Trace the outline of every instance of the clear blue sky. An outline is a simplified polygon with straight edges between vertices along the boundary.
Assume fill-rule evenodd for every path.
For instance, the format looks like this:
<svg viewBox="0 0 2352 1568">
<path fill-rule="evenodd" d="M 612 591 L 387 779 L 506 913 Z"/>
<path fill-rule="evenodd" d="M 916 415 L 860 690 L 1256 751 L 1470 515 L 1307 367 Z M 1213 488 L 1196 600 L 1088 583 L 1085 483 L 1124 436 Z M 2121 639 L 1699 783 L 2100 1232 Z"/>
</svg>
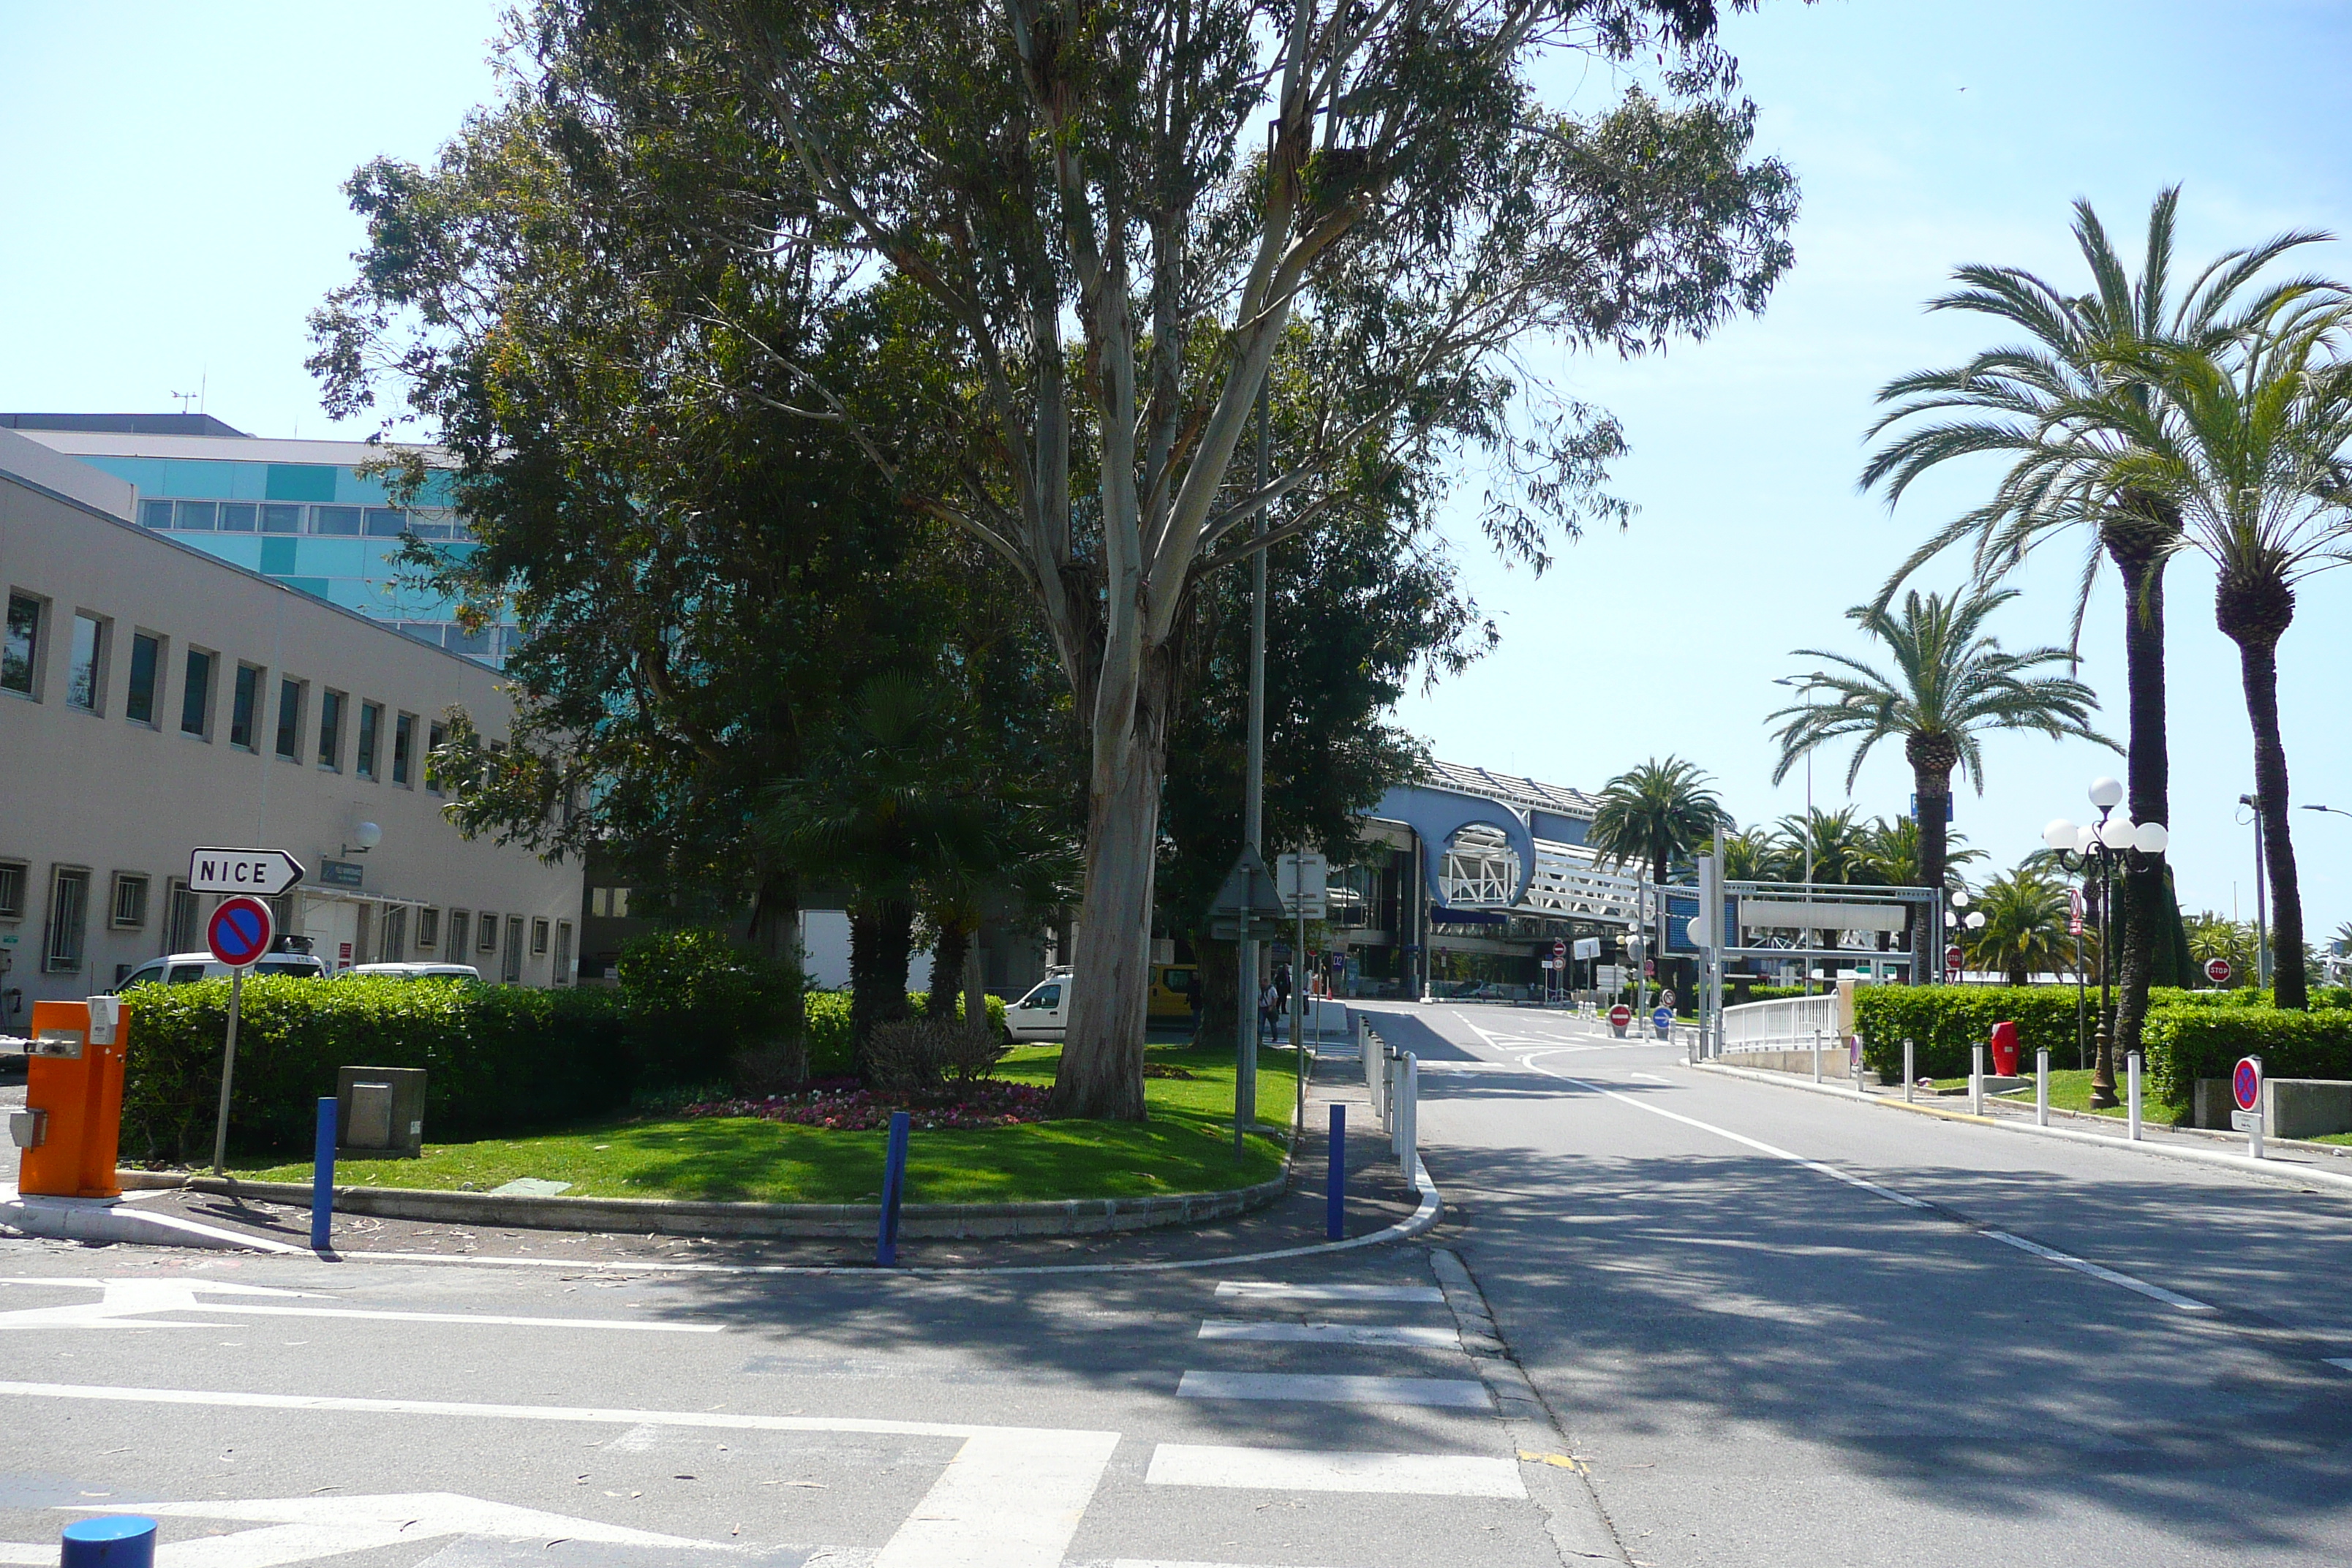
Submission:
<svg viewBox="0 0 2352 1568">
<path fill-rule="evenodd" d="M 1760 142 L 1793 163 L 1805 186 L 1796 267 L 1765 317 L 1650 362 L 1563 363 L 1560 384 L 1618 412 L 1635 447 L 1618 488 L 1643 509 L 1627 533 L 1587 538 L 1539 582 L 1492 563 L 1465 530 L 1462 551 L 1481 601 L 1503 621 L 1503 650 L 1403 714 L 1447 758 L 1592 788 L 1634 760 L 1675 752 L 1707 767 L 1743 822 L 1798 809 L 1802 774 L 1775 790 L 1763 721 L 1798 645 L 1849 646 L 1842 618 L 1918 535 L 1975 493 L 1972 475 L 1922 491 L 1894 516 L 1853 490 L 1873 388 L 1900 370 L 1948 363 L 1983 342 L 1980 324 L 1918 310 L 1958 261 L 2003 261 L 2073 278 L 2067 204 L 2087 195 L 2116 231 L 2136 235 L 2159 186 L 2185 184 L 2183 253 L 2195 259 L 2291 226 L 2352 231 L 2341 68 L 2352 57 L 2352 12 L 2338 4 L 1828 0 L 1732 18 L 1726 34 L 1764 111 Z M 0 4 L 0 409 L 162 409 L 203 386 L 208 411 L 257 435 L 332 434 L 302 367 L 305 314 L 346 276 L 360 235 L 337 186 L 373 154 L 424 159 L 495 86 L 487 58 L 496 5 L 415 0 L 393 12 L 313 6 Z M 2170 577 L 2174 834 L 2186 904 L 2252 912 L 2251 832 L 2234 804 L 2252 778 L 2234 649 L 2211 628 L 2210 574 L 2185 560 Z M 2344 686 L 2352 572 L 2311 582 L 2283 649 L 2283 709 L 2297 799 L 2352 807 L 2352 742 Z M 1986 797 L 1962 794 L 1956 827 L 2003 866 L 2033 848 L 2048 817 L 2084 814 L 2084 784 L 2122 764 L 2086 745 L 1995 740 Z M 2314 934 L 2352 917 L 2352 820 L 2298 812 L 2294 821 Z M 2075 563 L 2054 554 L 2033 567 L 2000 630 L 2014 644 L 2063 638 Z M 2094 607 L 2084 669 L 2122 731 L 2118 613 L 2110 592 Z M 1866 766 L 1853 798 L 1872 815 L 1905 809 L 1909 776 L 1896 752 Z M 1816 801 L 1843 803 L 1842 760 L 1816 769 Z M 2352 275 L 2352 247 L 2308 253 L 2323 270 Z"/>
</svg>

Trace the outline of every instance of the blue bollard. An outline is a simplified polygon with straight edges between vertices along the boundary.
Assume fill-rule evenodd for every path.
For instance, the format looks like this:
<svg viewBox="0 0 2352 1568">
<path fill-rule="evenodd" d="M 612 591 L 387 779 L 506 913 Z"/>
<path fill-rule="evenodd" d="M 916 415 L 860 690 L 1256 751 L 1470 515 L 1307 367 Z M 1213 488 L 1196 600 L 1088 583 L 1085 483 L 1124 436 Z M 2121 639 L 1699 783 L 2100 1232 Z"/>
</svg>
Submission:
<svg viewBox="0 0 2352 1568">
<path fill-rule="evenodd" d="M 877 1267 L 895 1267 L 910 1121 L 908 1112 L 893 1112 L 889 1127 L 877 1257 Z"/>
<path fill-rule="evenodd" d="M 59 1568 L 153 1568 L 158 1524 L 151 1517 L 127 1516 L 104 1516 L 79 1521 L 64 1528 Z"/>
<path fill-rule="evenodd" d="M 332 1191 L 339 1109 L 336 1097 L 320 1097 L 317 1102 L 316 1132 L 314 1149 L 314 1174 L 311 1215 L 310 1246 L 314 1251 L 324 1252 L 331 1248 L 333 1194 Z"/>
<path fill-rule="evenodd" d="M 1330 1106 L 1327 1192 L 1327 1237 L 1334 1241 L 1344 1237 L 1346 1163 L 1346 1116 L 1344 1104 L 1335 1103 Z"/>
</svg>

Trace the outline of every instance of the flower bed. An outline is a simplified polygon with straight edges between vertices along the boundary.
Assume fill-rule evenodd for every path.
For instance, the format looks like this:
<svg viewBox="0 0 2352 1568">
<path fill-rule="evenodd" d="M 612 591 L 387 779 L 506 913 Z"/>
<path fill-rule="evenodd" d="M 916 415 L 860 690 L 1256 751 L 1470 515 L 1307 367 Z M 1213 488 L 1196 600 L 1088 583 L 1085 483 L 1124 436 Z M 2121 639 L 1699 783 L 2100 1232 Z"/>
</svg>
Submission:
<svg viewBox="0 0 2352 1568">
<path fill-rule="evenodd" d="M 850 1079 L 822 1084 L 798 1094 L 707 1101 L 686 1107 L 681 1114 L 687 1118 L 752 1117 L 773 1121 L 839 1131 L 864 1131 L 887 1129 L 894 1111 L 907 1110 L 916 1130 L 975 1130 L 1012 1126 L 1046 1120 L 1050 1090 L 1045 1087 L 990 1080 L 959 1089 L 934 1103 L 913 1103 L 901 1097 L 868 1090 Z"/>
</svg>

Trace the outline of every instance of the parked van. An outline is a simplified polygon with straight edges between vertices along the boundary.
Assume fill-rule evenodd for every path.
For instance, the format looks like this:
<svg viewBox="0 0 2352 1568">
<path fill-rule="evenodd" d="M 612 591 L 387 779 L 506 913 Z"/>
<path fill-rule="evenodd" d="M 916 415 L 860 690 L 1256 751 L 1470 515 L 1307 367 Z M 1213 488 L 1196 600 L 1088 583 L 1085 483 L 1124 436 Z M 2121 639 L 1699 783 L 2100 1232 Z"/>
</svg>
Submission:
<svg viewBox="0 0 2352 1568">
<path fill-rule="evenodd" d="M 206 979 L 227 978 L 231 968 L 214 958 L 207 950 L 166 955 L 141 965 L 127 975 L 115 989 L 121 991 L 140 984 L 187 984 Z M 322 961 L 311 954 L 293 952 L 273 952 L 263 956 L 251 969 L 256 975 L 294 975 L 324 979 L 327 972 Z"/>
<path fill-rule="evenodd" d="M 1189 964 L 1154 964 L 1150 965 L 1151 982 L 1149 999 L 1148 1016 L 1154 1020 L 1181 1020 L 1189 1023 L 1192 1016 L 1192 994 L 1200 980 L 1195 966 Z"/>
<path fill-rule="evenodd" d="M 1018 1000 L 1008 1005 L 1005 1011 L 1006 1032 L 1015 1040 L 1062 1040 L 1066 1026 L 1071 980 L 1067 972 L 1048 976 Z"/>
</svg>

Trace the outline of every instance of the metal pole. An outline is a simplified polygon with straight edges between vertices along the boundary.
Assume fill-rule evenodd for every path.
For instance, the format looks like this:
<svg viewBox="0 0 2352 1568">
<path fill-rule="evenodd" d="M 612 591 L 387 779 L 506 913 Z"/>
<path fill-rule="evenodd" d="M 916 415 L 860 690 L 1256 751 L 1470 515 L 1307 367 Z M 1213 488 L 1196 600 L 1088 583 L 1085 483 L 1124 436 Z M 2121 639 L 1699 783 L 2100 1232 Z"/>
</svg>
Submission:
<svg viewBox="0 0 2352 1568">
<path fill-rule="evenodd" d="M 1346 1118 L 1344 1103 L 1333 1103 L 1329 1109 L 1328 1154 L 1327 1178 L 1327 1239 L 1339 1240 L 1344 1237 L 1346 1163 Z"/>
<path fill-rule="evenodd" d="M 2267 986 L 2271 984 L 2273 965 L 2268 935 L 2264 830 L 2260 796 L 2242 797 L 2254 810 L 2255 885 L 2257 910 L 2257 986 Z"/>
<path fill-rule="evenodd" d="M 310 1245 L 313 1251 L 324 1253 L 331 1249 L 333 1206 L 333 1181 L 337 1138 L 339 1102 L 335 1097 L 320 1097 L 317 1102 L 310 1234 Z"/>
<path fill-rule="evenodd" d="M 1292 1037 L 1296 1100 L 1294 1121 L 1294 1137 L 1303 1133 L 1305 1086 L 1307 1072 L 1304 1023 L 1307 1012 L 1306 987 L 1308 973 L 1306 962 L 1303 885 L 1304 868 L 1301 864 L 1297 876 L 1297 886 L 1294 890 L 1298 898 L 1294 952 L 1292 998 L 1293 1006 Z"/>
<path fill-rule="evenodd" d="M 2134 1051 L 2127 1054 L 2127 1136 L 2130 1141 L 2140 1141 L 2142 1137 L 2141 1053 Z"/>
<path fill-rule="evenodd" d="M 1244 837 L 1244 847 L 1253 854 L 1262 855 L 1268 574 L 1267 552 L 1261 547 L 1253 553 Z M 1235 1093 L 1235 1150 L 1239 1158 L 1244 1129 L 1255 1121 L 1259 1011 L 1258 945 L 1250 930 L 1251 915 L 1244 914 L 1236 949 L 1241 984 Z M 1266 482 L 1270 447 L 1269 396 L 1263 382 L 1257 395 L 1256 489 L 1262 493 Z M 1254 523 L 1254 538 L 1262 539 L 1267 527 L 1264 505 L 1259 506 Z"/>
<path fill-rule="evenodd" d="M 213 1170 L 216 1176 L 225 1174 L 225 1158 L 241 1003 L 241 990 L 245 969 L 239 966 L 232 970 L 232 982 L 226 1022 L 224 1060 L 217 1113 Z"/>
<path fill-rule="evenodd" d="M 1907 1103 L 1914 1101 L 1915 1070 L 1914 1040 L 1906 1037 L 1903 1042 L 1904 1080 L 1904 1100 Z"/>
<path fill-rule="evenodd" d="M 2267 1082 L 2261 1057 L 2248 1058 L 2253 1063 L 2257 1090 L 2250 1125 L 2248 1152 L 2251 1158 L 2257 1160 L 2264 1159 L 2264 1142 L 2267 1094 Z"/>
<path fill-rule="evenodd" d="M 889 1123 L 877 1253 L 877 1267 L 895 1267 L 910 1121 L 908 1112 L 894 1110 Z"/>
<path fill-rule="evenodd" d="M 1818 1026 L 1812 1030 L 1812 1079 L 1814 1083 L 1821 1084 L 1823 1080 L 1822 1031 Z"/>
<path fill-rule="evenodd" d="M 2049 1053 L 2046 1047 L 2038 1047 L 2036 1056 L 2036 1125 L 2045 1127 L 2049 1125 L 2050 1110 L 2049 1094 Z"/>
</svg>

